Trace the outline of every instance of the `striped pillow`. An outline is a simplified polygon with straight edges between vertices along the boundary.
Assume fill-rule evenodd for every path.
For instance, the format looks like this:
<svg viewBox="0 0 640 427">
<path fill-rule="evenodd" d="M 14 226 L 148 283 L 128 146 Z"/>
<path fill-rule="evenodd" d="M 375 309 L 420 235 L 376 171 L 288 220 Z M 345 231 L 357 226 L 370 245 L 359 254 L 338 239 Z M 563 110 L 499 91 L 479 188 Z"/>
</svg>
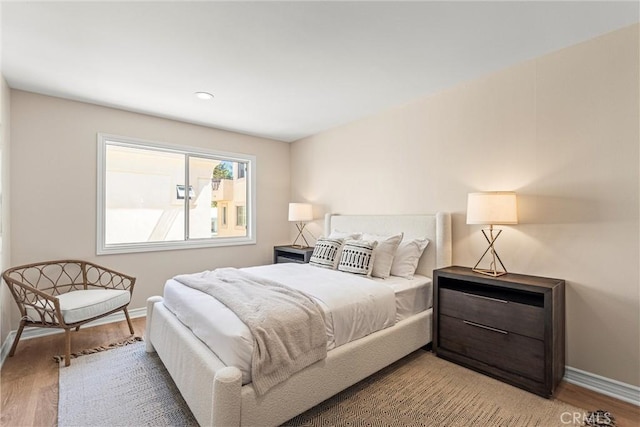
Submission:
<svg viewBox="0 0 640 427">
<path fill-rule="evenodd" d="M 335 269 L 338 261 L 338 256 L 343 245 L 343 239 L 334 239 L 324 238 L 320 237 L 316 242 L 314 250 L 308 264 L 324 268 Z"/>
<path fill-rule="evenodd" d="M 351 273 L 370 276 L 373 266 L 373 251 L 377 244 L 377 241 L 351 240 L 347 240 L 342 248 L 342 252 L 338 266 L 338 270 Z"/>
</svg>

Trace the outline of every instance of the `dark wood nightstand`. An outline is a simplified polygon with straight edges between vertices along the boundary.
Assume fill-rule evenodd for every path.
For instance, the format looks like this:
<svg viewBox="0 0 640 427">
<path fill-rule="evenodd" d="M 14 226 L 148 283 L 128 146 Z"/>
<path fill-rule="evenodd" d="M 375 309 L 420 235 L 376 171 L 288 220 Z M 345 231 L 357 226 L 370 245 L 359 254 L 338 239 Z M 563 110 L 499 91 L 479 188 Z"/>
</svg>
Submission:
<svg viewBox="0 0 640 427">
<path fill-rule="evenodd" d="M 434 294 L 433 349 L 438 356 L 491 376 L 545 397 L 551 397 L 564 374 L 565 360 L 565 284 L 564 280 L 514 274 L 494 278 L 472 272 L 468 267 L 449 267 L 434 271 Z"/>
<path fill-rule="evenodd" d="M 274 246 L 274 255 L 273 260 L 274 264 L 277 263 L 288 263 L 292 262 L 297 263 L 308 263 L 310 259 L 314 249 L 314 247 L 308 247 L 302 248 L 289 245 L 285 246 Z"/>
</svg>

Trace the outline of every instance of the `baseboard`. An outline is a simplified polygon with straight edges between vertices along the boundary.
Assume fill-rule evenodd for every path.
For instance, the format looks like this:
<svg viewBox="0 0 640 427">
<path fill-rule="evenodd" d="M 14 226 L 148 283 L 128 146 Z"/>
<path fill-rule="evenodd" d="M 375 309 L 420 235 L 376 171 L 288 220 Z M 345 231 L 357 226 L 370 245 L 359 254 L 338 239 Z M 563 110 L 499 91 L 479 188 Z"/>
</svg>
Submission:
<svg viewBox="0 0 640 427">
<path fill-rule="evenodd" d="M 64 330 L 55 328 L 43 328 L 32 327 L 24 329 L 20 341 L 64 332 Z M 90 327 L 127 320 L 123 311 L 120 311 L 88 323 L 81 328 L 84 328 Z M 15 329 L 9 333 L 0 350 L 0 368 L 1 368 L 10 350 L 12 344 L 16 335 L 17 331 Z M 131 318 L 146 317 L 146 307 L 139 308 L 129 310 L 129 314 Z"/>
<path fill-rule="evenodd" d="M 605 395 L 639 406 L 640 406 L 640 387 L 635 386 L 595 374 L 571 367 L 566 366 L 564 380 L 565 381 L 596 392 Z"/>
</svg>

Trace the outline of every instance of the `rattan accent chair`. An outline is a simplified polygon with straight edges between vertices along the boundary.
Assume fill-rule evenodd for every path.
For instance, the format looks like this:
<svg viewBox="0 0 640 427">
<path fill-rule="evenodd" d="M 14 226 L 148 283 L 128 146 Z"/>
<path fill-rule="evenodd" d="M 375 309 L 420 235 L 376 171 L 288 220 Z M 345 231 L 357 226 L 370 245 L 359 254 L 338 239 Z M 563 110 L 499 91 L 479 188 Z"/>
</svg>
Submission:
<svg viewBox="0 0 640 427">
<path fill-rule="evenodd" d="M 86 261 L 70 260 L 59 260 L 16 266 L 5 271 L 2 276 L 9 287 L 20 311 L 21 322 L 9 354 L 13 356 L 25 326 L 65 329 L 65 367 L 70 365 L 71 329 L 79 330 L 81 325 L 121 310 L 124 311 L 131 335 L 134 332 L 127 308 L 131 298 L 136 278 Z"/>
</svg>

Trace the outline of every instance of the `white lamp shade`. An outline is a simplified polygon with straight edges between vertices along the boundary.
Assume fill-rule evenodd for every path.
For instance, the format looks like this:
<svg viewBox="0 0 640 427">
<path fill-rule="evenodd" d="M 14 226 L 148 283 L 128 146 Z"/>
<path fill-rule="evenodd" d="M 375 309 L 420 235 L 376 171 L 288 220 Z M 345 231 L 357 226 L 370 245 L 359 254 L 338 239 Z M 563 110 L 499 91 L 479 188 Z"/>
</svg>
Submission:
<svg viewBox="0 0 640 427">
<path fill-rule="evenodd" d="M 467 205 L 467 224 L 484 224 L 488 225 L 505 224 L 518 224 L 516 194 L 513 192 L 480 192 L 478 193 L 469 193 Z"/>
<path fill-rule="evenodd" d="M 312 209 L 312 205 L 307 203 L 289 203 L 288 221 L 297 222 L 311 221 L 313 218 Z"/>
</svg>

